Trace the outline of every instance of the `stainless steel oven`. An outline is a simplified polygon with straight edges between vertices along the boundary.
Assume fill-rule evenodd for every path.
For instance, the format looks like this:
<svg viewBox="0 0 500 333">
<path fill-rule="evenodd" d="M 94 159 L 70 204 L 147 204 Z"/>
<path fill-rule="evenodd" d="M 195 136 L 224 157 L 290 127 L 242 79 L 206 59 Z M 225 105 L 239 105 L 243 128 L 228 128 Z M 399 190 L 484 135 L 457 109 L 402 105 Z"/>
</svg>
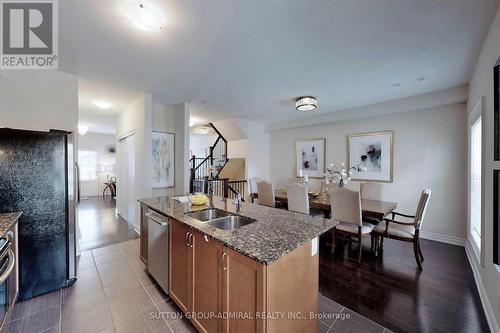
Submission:
<svg viewBox="0 0 500 333">
<path fill-rule="evenodd" d="M 12 231 L 8 231 L 5 238 L 0 238 L 0 324 L 4 321 L 9 308 L 14 301 L 15 293 L 15 288 L 13 289 L 15 282 L 13 278 L 15 279 L 15 271 L 14 271 L 16 260 L 15 252 L 14 235 Z"/>
</svg>

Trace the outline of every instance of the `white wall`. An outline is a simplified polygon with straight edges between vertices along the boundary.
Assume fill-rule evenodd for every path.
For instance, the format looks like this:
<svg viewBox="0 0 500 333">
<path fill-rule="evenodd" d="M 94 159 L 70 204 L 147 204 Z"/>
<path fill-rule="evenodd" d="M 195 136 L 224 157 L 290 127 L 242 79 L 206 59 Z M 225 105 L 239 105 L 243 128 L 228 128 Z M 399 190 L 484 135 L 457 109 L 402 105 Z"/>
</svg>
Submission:
<svg viewBox="0 0 500 333">
<path fill-rule="evenodd" d="M 106 151 L 106 147 L 110 145 L 116 145 L 116 136 L 114 135 L 95 133 L 88 133 L 83 136 L 79 136 L 79 150 L 94 149 L 98 151 L 99 159 L 98 193 L 98 195 L 102 195 L 102 192 L 105 186 L 104 183 L 108 180 L 108 176 L 113 178 L 116 174 L 114 169 L 112 172 L 102 172 L 102 166 L 105 165 L 110 166 L 116 169 L 116 153 L 111 154 Z M 84 187 L 84 182 L 81 185 L 82 196 L 87 196 L 86 191 Z M 109 194 L 109 191 L 106 193 Z"/>
<path fill-rule="evenodd" d="M 75 75 L 58 71 L 42 70 L 6 70 L 1 72 L 0 79 L 0 127 L 7 127 L 19 129 L 41 130 L 45 131 L 51 129 L 75 131 L 78 123 L 78 81 Z"/>
<path fill-rule="evenodd" d="M 483 206 L 484 216 L 483 220 L 484 226 L 484 234 L 483 238 L 484 246 L 483 251 L 484 261 L 480 264 L 472 251 L 468 240 L 467 247 L 470 261 L 473 267 L 487 317 L 493 332 L 500 332 L 500 273 L 493 263 L 493 210 L 497 208 L 493 203 L 493 169 L 500 169 L 500 162 L 493 161 L 494 143 L 494 125 L 493 68 L 500 54 L 500 9 L 499 9 L 489 32 L 484 42 L 474 70 L 469 85 L 469 102 L 467 107 L 469 114 L 482 96 L 484 99 L 484 107 L 485 112 L 483 121 L 484 129 L 483 143 L 485 147 L 483 159 L 483 193 L 484 197 Z"/>
<path fill-rule="evenodd" d="M 269 134 L 263 124 L 237 118 L 229 118 L 221 121 L 213 122 L 215 126 L 228 141 L 228 158 L 246 158 L 245 166 L 246 170 L 245 174 L 247 179 L 254 177 L 258 177 L 264 179 L 269 179 Z"/>
<path fill-rule="evenodd" d="M 398 203 L 398 211 L 411 214 L 415 212 L 420 192 L 425 188 L 431 188 L 433 191 L 422 233 L 430 233 L 445 236 L 448 240 L 459 242 L 465 240 L 465 218 L 466 188 L 464 180 L 466 176 L 465 158 L 466 154 L 464 149 L 466 142 L 465 104 L 456 104 L 430 109 L 400 113 L 356 120 L 351 120 L 312 126 L 273 131 L 270 135 L 270 179 L 278 188 L 295 181 L 295 140 L 313 138 L 327 138 L 326 162 L 338 164 L 347 160 L 347 135 L 351 134 L 387 130 L 393 130 L 395 147 L 394 158 L 394 183 L 383 184 L 379 199 Z M 319 185 L 319 181 L 311 180 L 311 188 Z M 350 186 L 359 187 L 359 183 L 352 182 Z"/>
<path fill-rule="evenodd" d="M 152 98 L 151 94 L 145 93 L 140 96 L 118 115 L 117 134 L 117 140 L 131 133 L 134 133 L 135 141 L 135 176 L 134 193 L 128 193 L 127 201 L 131 202 L 132 199 L 135 203 L 135 218 L 129 217 L 128 222 L 139 231 L 140 223 L 140 206 L 137 200 L 141 198 L 152 197 L 152 171 L 151 148 L 152 112 Z M 123 180 L 118 176 L 117 179 L 117 207 L 119 214 L 127 205 L 123 201 L 123 195 L 121 195 L 123 188 L 120 184 Z M 117 158 L 117 176 L 122 174 L 121 169 L 124 164 L 122 154 L 118 151 Z M 119 144 L 116 149 L 121 149 Z"/>
<path fill-rule="evenodd" d="M 177 193 L 182 194 L 189 192 L 189 186 L 190 172 L 188 166 L 190 155 L 189 144 L 190 146 L 190 131 L 189 127 L 190 119 L 190 107 L 188 103 L 184 103 L 171 106 L 175 111 L 175 134 L 176 132 L 175 141 L 175 186 Z"/>
<path fill-rule="evenodd" d="M 207 157 L 209 153 L 209 147 L 213 145 L 217 139 L 218 135 L 200 134 L 192 133 L 191 131 L 190 136 L 190 155 L 195 155 L 196 157 L 203 158 Z"/>
</svg>

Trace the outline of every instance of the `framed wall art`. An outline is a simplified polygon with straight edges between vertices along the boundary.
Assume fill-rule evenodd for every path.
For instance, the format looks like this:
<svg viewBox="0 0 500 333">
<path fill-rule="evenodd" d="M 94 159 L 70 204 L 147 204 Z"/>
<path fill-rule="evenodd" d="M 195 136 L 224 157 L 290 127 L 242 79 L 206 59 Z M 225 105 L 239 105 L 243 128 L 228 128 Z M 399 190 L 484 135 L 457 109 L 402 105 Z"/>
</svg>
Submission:
<svg viewBox="0 0 500 333">
<path fill-rule="evenodd" d="M 153 171 L 152 180 L 153 181 L 152 188 L 166 188 L 175 186 L 175 136 L 173 133 L 159 132 L 152 132 L 152 173 Z"/>
<path fill-rule="evenodd" d="M 301 177 L 306 176 L 314 178 L 322 178 L 325 172 L 325 164 L 326 142 L 326 138 L 318 138 L 320 139 L 296 140 L 296 177 Z"/>
<path fill-rule="evenodd" d="M 348 166 L 355 169 L 351 177 L 354 180 L 384 182 L 393 182 L 393 166 L 394 144 L 393 140 L 394 136 L 393 131 L 382 131 L 369 133 L 353 134 L 348 136 Z"/>
</svg>

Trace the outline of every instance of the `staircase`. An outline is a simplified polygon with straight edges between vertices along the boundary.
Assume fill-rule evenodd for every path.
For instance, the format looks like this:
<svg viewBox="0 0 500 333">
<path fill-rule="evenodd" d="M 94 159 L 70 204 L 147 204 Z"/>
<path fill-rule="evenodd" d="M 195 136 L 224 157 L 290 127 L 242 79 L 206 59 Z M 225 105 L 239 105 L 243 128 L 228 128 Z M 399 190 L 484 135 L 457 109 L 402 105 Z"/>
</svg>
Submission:
<svg viewBox="0 0 500 333">
<path fill-rule="evenodd" d="M 224 178 L 220 175 L 230 161 L 227 157 L 227 141 L 212 123 L 208 125 L 212 127 L 218 136 L 213 145 L 209 147 L 209 156 L 201 158 L 193 155 L 189 162 L 190 172 L 190 192 L 193 193 L 197 192 L 208 193 L 209 183 L 212 187 L 214 195 L 229 198 L 234 198 L 239 192 L 243 198 L 245 193 L 246 180 L 232 180 L 228 177 Z M 240 165 L 239 160 L 238 163 L 232 163 L 232 165 Z M 234 174 L 234 170 L 229 173 Z"/>
</svg>

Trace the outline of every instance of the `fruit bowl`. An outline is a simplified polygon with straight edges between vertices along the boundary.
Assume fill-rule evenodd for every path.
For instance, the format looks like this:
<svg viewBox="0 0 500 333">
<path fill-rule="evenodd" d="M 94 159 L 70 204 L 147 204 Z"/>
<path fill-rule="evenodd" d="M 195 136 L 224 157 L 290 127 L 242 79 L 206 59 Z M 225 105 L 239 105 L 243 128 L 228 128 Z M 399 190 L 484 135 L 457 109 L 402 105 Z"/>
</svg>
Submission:
<svg viewBox="0 0 500 333">
<path fill-rule="evenodd" d="M 208 203 L 208 197 L 204 194 L 195 194 L 197 195 L 192 195 L 190 198 L 192 205 L 200 206 L 205 205 Z"/>
</svg>

